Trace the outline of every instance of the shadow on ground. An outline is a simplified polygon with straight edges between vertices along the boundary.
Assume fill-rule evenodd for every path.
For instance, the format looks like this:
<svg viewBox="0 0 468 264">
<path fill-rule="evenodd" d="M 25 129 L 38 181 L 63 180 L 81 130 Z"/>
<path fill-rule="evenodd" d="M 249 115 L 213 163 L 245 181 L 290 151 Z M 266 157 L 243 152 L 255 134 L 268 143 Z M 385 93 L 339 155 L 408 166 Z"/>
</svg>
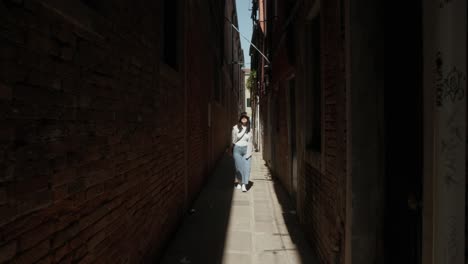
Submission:
<svg viewBox="0 0 468 264">
<path fill-rule="evenodd" d="M 226 232 L 228 227 L 233 194 L 234 163 L 231 157 L 225 155 L 220 161 L 210 179 L 208 179 L 199 196 L 194 203 L 192 207 L 193 211 L 186 216 L 166 251 L 160 263 L 165 264 L 193 264 L 197 263 L 210 264 L 217 264 L 222 263 L 226 237 Z M 182 237 L 177 234 L 184 234 Z"/>
<path fill-rule="evenodd" d="M 194 212 L 186 216 L 181 226 L 170 243 L 161 262 L 163 264 L 211 264 L 232 263 L 248 263 L 257 264 L 261 263 L 312 264 L 318 263 L 299 225 L 294 206 L 288 194 L 279 182 L 273 179 L 265 166 L 258 166 L 251 181 L 248 186 L 249 191 L 246 196 L 234 194 L 235 189 L 233 184 L 234 176 L 234 164 L 232 158 L 226 155 L 220 162 L 212 176 L 207 182 L 193 206 Z M 237 219 L 230 219 L 233 215 Z M 229 232 L 230 238 L 226 239 Z"/>
<path fill-rule="evenodd" d="M 273 187 L 277 197 L 282 210 L 282 216 L 289 235 L 299 254 L 295 263 L 310 264 L 317 264 L 319 263 L 316 256 L 313 251 L 302 227 L 299 221 L 295 205 L 293 201 L 277 177 L 273 177 L 269 179 L 273 182 Z M 279 233 L 275 235 L 281 236 L 283 234 Z M 269 169 L 271 175 L 271 170 Z"/>
</svg>

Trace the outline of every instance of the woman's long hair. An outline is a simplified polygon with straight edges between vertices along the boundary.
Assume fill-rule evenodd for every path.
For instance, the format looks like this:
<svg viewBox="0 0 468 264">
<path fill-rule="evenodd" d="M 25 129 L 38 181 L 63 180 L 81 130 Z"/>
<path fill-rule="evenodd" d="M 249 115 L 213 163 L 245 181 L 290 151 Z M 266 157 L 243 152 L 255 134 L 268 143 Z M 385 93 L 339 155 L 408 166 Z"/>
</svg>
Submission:
<svg viewBox="0 0 468 264">
<path fill-rule="evenodd" d="M 239 120 L 238 123 L 237 128 L 238 126 L 239 134 L 242 130 L 242 121 L 240 121 L 244 118 L 248 119 L 247 120 L 246 129 L 246 133 L 249 133 L 251 129 L 250 118 L 248 116 L 244 115 L 242 115 Z"/>
</svg>

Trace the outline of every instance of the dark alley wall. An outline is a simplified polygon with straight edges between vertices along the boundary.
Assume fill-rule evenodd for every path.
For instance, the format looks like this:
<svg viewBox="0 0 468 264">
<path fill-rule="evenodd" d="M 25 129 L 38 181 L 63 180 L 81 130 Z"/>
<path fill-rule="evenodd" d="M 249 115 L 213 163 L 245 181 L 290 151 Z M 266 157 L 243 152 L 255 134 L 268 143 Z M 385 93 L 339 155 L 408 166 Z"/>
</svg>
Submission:
<svg viewBox="0 0 468 264">
<path fill-rule="evenodd" d="M 190 7 L 183 1 L 41 1 L 37 0 L 17 1 L 3 0 L 0 6 L 0 263 L 66 262 L 127 263 L 151 262 L 160 255 L 162 248 L 209 173 L 229 142 L 229 128 L 239 109 L 230 100 L 237 102 L 236 87 L 224 88 L 224 79 L 232 74 L 226 68 L 222 46 L 226 35 L 222 26 L 225 7 L 221 1 L 191 1 Z M 209 104 L 216 98 L 215 93 L 223 93 L 226 103 Z M 187 75 L 187 68 L 196 69 Z"/>
<path fill-rule="evenodd" d="M 320 87 L 315 88 L 323 90 L 319 94 L 321 102 L 321 114 L 320 119 L 321 147 L 310 147 L 309 130 L 314 128 L 307 128 L 307 115 L 312 114 L 308 105 L 314 103 L 304 90 L 304 94 L 307 101 L 302 101 L 303 105 L 305 122 L 301 130 L 305 147 L 302 160 L 302 170 L 303 188 L 303 203 L 300 208 L 304 211 L 304 222 L 315 244 L 323 263 L 345 263 L 345 225 L 347 220 L 346 213 L 346 121 L 345 38 L 344 26 L 345 12 L 345 1 L 321 1 L 319 11 L 316 18 L 320 21 L 320 58 L 321 64 Z M 303 81 L 303 89 L 313 89 L 313 84 L 307 79 L 309 74 L 306 67 L 300 76 Z M 301 42 L 304 54 L 309 54 L 306 36 Z M 305 64 L 313 62 L 304 61 Z M 301 24 L 301 19 L 296 22 Z M 306 30 L 306 34 L 311 32 Z"/>
<path fill-rule="evenodd" d="M 253 69 L 259 73 L 260 115 L 262 119 L 263 155 L 274 177 L 285 186 L 296 205 L 298 216 L 321 263 L 449 263 L 466 263 L 466 203 L 466 132 L 466 1 L 414 1 L 398 12 L 398 19 L 383 16 L 387 9 L 383 1 L 361 0 L 350 1 L 288 0 L 253 1 L 257 5 L 260 17 L 256 20 L 252 39 L 269 58 L 264 60 L 259 54 L 252 54 Z M 400 55 L 385 55 L 384 32 L 388 39 L 397 41 L 389 48 Z M 399 67 L 385 67 L 384 60 L 389 64 L 400 63 Z M 384 71 L 395 77 L 384 79 Z M 398 36 L 409 36 L 401 43 Z"/>
<path fill-rule="evenodd" d="M 267 34 L 267 43 L 271 43 L 267 49 L 271 52 L 273 61 L 271 67 L 271 83 L 261 103 L 265 141 L 272 144 L 262 150 L 274 174 L 282 183 L 296 201 L 299 216 L 306 232 L 322 263 L 345 263 L 346 187 L 346 140 L 345 61 L 344 2 L 338 1 L 268 1 L 269 14 L 275 14 L 275 18 L 269 25 L 270 30 Z M 297 170 L 295 166 L 295 159 L 297 159 Z"/>
</svg>

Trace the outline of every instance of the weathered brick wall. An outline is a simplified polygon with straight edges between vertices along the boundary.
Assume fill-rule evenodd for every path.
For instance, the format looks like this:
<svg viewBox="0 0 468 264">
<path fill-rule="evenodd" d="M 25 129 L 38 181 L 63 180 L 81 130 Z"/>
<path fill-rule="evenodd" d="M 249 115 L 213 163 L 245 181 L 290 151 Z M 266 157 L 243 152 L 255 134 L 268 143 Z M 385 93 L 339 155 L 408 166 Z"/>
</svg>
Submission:
<svg viewBox="0 0 468 264">
<path fill-rule="evenodd" d="M 208 27 L 198 27 L 199 23 L 208 25 L 211 24 L 211 20 L 204 5 L 196 4 L 191 4 L 189 7 L 187 41 L 190 45 L 189 49 L 193 49 L 198 51 L 187 58 L 187 66 L 190 70 L 187 72 L 188 76 L 188 83 L 190 83 L 190 89 L 188 89 L 188 128 L 190 132 L 188 135 L 188 153 L 191 153 L 188 157 L 188 174 L 190 175 L 188 183 L 188 193 L 190 197 L 194 197 L 197 193 L 207 173 L 209 157 L 208 156 L 208 115 L 207 113 L 211 90 L 205 89 L 208 85 L 212 86 L 211 79 L 213 56 L 215 54 L 207 54 L 206 39 L 210 39 L 207 31 Z"/>
<path fill-rule="evenodd" d="M 294 78 L 293 74 L 295 65 L 289 56 L 290 43 L 294 43 L 289 34 L 283 30 L 284 25 L 286 24 L 289 16 L 290 7 L 292 3 L 285 1 L 279 1 L 275 10 L 273 4 L 268 7 L 270 12 L 277 12 L 275 18 L 268 26 L 269 31 L 267 43 L 271 43 L 271 56 L 273 59 L 273 65 L 269 74 L 271 75 L 271 84 L 267 89 L 272 99 L 273 112 L 268 113 L 270 125 L 271 148 L 269 150 L 272 160 L 270 168 L 273 170 L 273 174 L 278 178 L 289 193 L 293 192 L 291 182 L 291 149 L 289 143 L 290 138 L 289 129 L 290 116 L 289 113 L 290 102 L 289 93 L 289 81 Z"/>
<path fill-rule="evenodd" d="M 322 56 L 322 92 L 323 108 L 322 121 L 323 145 L 320 165 L 318 166 L 306 160 L 305 169 L 305 189 L 304 214 L 308 229 L 322 263 L 344 263 L 344 254 L 346 210 L 346 130 L 345 71 L 344 37 L 341 26 L 340 7 L 340 1 L 328 1 L 321 4 Z"/>
<path fill-rule="evenodd" d="M 344 263 L 344 254 L 346 211 L 346 122 L 344 34 L 342 24 L 342 13 L 344 9 L 340 5 L 343 1 L 321 2 L 321 50 L 322 124 L 322 147 L 320 152 L 306 148 L 306 115 L 310 115 L 307 105 L 314 103 L 307 99 L 306 90 L 312 89 L 309 77 L 311 73 L 307 71 L 306 65 L 311 63 L 305 34 L 312 33 L 304 29 L 304 21 L 308 15 L 313 1 L 304 1 L 294 17 L 294 37 L 288 36 L 289 44 L 280 43 L 282 29 L 273 24 L 271 28 L 278 31 L 269 32 L 269 36 L 273 39 L 273 84 L 269 87 L 273 103 L 270 105 L 275 107 L 275 99 L 279 99 L 278 112 L 261 110 L 263 116 L 267 116 L 265 131 L 265 142 L 274 135 L 275 139 L 269 148 L 265 147 L 266 156 L 272 155 L 271 168 L 291 194 L 291 170 L 288 122 L 290 118 L 288 109 L 289 77 L 294 76 L 296 84 L 298 120 L 297 119 L 299 168 L 297 202 L 300 219 L 322 263 Z M 282 23 L 290 14 L 285 10 L 292 10 L 293 4 L 282 1 L 278 3 L 278 18 L 273 23 Z M 292 44 L 295 48 L 295 61 L 287 52 Z M 275 86 L 279 87 L 278 92 L 273 92 Z"/>
<path fill-rule="evenodd" d="M 307 161 L 305 163 L 305 185 L 304 218 L 309 232 L 322 263 L 344 263 L 344 239 L 346 215 L 346 121 L 345 80 L 344 41 L 340 26 L 340 16 L 339 1 L 326 1 L 321 3 L 322 66 L 322 100 L 323 104 L 322 125 L 322 140 L 324 140 L 319 167 Z"/>
<path fill-rule="evenodd" d="M 190 177 L 204 173 L 207 166 L 196 163 L 206 157 L 206 136 L 206 107 L 196 111 L 205 101 L 192 101 L 190 125 L 195 133 L 187 137 L 185 123 L 184 75 L 160 64 L 159 51 L 159 1 L 119 2 L 103 6 L 97 4 L 85 5 L 91 1 L 44 1 L 6 1 L 0 2 L 0 262 L 31 263 L 38 261 L 45 263 L 65 262 L 132 263 L 148 262 L 159 254 L 163 244 L 174 229 L 184 209 L 186 160 L 185 154 L 186 138 L 190 138 L 195 157 L 189 161 L 194 169 Z M 193 98 L 203 97 L 212 86 L 204 82 L 193 90 Z M 200 69 L 210 65 L 199 63 Z"/>
<path fill-rule="evenodd" d="M 281 182 L 288 192 L 291 193 L 292 192 L 290 168 L 291 164 L 290 159 L 290 152 L 288 124 L 289 117 L 288 114 L 288 104 L 287 99 L 288 87 L 285 85 L 281 85 L 277 96 L 279 101 L 278 108 L 279 106 L 278 112 L 276 117 L 273 117 L 277 123 L 274 128 L 275 130 L 275 136 L 273 141 L 275 145 L 275 156 L 273 164 L 274 164 L 275 175 L 279 178 Z"/>
<path fill-rule="evenodd" d="M 270 134 L 270 130 L 269 128 L 270 124 L 268 120 L 269 120 L 269 113 L 268 113 L 270 101 L 269 101 L 267 96 L 262 96 L 260 99 L 260 107 L 259 105 L 260 111 L 259 115 L 260 117 L 261 127 L 263 128 L 262 135 L 264 144 L 262 150 L 261 148 L 263 158 L 268 166 L 271 166 L 271 153 Z"/>
<path fill-rule="evenodd" d="M 224 152 L 230 143 L 230 130 L 234 122 L 230 117 L 238 114 L 238 107 L 236 93 L 240 86 L 222 85 L 231 82 L 231 65 L 227 64 L 230 60 L 223 61 L 223 51 L 231 53 L 221 48 L 224 43 L 233 43 L 237 49 L 241 42 L 229 40 L 231 31 L 223 32 L 224 28 L 219 24 L 219 18 L 223 19 L 224 4 L 220 1 L 212 0 L 209 6 L 206 1 L 190 2 L 189 7 L 187 36 L 188 50 L 196 51 L 186 58 L 188 71 L 187 75 L 189 87 L 188 94 L 188 150 L 188 186 L 189 198 L 197 195 L 209 172 L 213 165 Z M 221 98 L 215 98 L 214 88 L 220 89 Z M 231 98 L 236 103 L 228 104 L 226 98 Z M 228 10 L 234 10 L 232 3 L 228 3 Z M 226 33 L 226 38 L 222 44 L 223 38 L 219 37 Z M 221 81 L 224 75 L 228 76 L 227 80 Z"/>
</svg>

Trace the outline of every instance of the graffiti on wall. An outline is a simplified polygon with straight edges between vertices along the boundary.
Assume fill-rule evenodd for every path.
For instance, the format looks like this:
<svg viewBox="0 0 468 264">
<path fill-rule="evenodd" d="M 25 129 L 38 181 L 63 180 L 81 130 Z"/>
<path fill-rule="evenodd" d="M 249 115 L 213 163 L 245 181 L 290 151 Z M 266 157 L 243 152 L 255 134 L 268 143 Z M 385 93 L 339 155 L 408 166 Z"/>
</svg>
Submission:
<svg viewBox="0 0 468 264">
<path fill-rule="evenodd" d="M 464 82 L 466 79 L 466 75 L 455 67 L 454 67 L 444 76 L 443 72 L 442 67 L 443 62 L 441 52 L 438 51 L 436 61 L 436 95 L 437 93 L 436 102 L 438 107 L 442 107 L 447 103 L 454 103 L 457 101 L 463 100 L 465 96 L 465 91 Z"/>
<path fill-rule="evenodd" d="M 439 110 L 444 111 L 444 129 L 446 132 L 441 135 L 440 148 L 440 152 L 442 160 L 442 167 L 445 186 L 449 189 L 460 182 L 457 171 L 458 153 L 458 149 L 464 142 L 464 134 L 462 130 L 460 119 L 463 114 L 457 103 L 465 99 L 465 75 L 454 66 L 450 68 L 451 70 L 444 74 L 443 67 L 443 57 L 440 51 L 436 55 L 436 104 Z"/>
<path fill-rule="evenodd" d="M 462 129 L 459 124 L 457 117 L 461 114 L 456 109 L 452 109 L 447 119 L 446 124 L 448 134 L 442 137 L 440 143 L 440 152 L 443 164 L 444 180 L 446 187 L 448 187 L 461 183 L 457 176 L 457 165 L 458 159 L 457 150 L 464 143 L 464 139 Z"/>
<path fill-rule="evenodd" d="M 444 256 L 445 263 L 455 263 L 458 255 L 459 254 L 457 225 L 458 225 L 457 221 L 458 217 L 453 215 L 449 217 L 448 222 L 448 226 L 449 230 L 447 236 L 447 241 L 448 241 L 445 249 Z"/>
<path fill-rule="evenodd" d="M 443 88 L 443 73 L 442 68 L 443 64 L 441 52 L 438 52 L 436 56 L 436 103 L 438 107 L 442 106 Z"/>
<path fill-rule="evenodd" d="M 463 82 L 465 78 L 464 74 L 456 68 L 454 67 L 448 74 L 444 81 L 444 82 L 446 89 L 444 94 L 444 98 L 446 98 L 450 99 L 453 103 L 457 100 L 463 100 L 463 99 L 465 95 L 465 91 L 463 86 Z"/>
<path fill-rule="evenodd" d="M 465 142 L 465 134 L 464 125 L 465 115 L 464 111 L 466 92 L 466 74 L 460 70 L 456 66 L 450 65 L 444 60 L 443 54 L 440 51 L 436 53 L 435 68 L 435 83 L 436 99 L 435 103 L 438 117 L 440 123 L 439 130 L 439 141 L 438 149 L 440 160 L 438 172 L 442 186 L 443 200 L 449 203 L 452 203 L 460 189 L 464 180 L 461 166 L 460 153 L 463 150 Z M 458 263 L 460 256 L 463 252 L 459 247 L 460 231 L 459 233 L 460 219 L 457 210 L 453 211 L 455 207 L 451 208 L 447 212 L 443 229 L 444 242 L 442 255 L 443 263 Z M 447 3 L 451 1 L 443 1 Z"/>
</svg>

